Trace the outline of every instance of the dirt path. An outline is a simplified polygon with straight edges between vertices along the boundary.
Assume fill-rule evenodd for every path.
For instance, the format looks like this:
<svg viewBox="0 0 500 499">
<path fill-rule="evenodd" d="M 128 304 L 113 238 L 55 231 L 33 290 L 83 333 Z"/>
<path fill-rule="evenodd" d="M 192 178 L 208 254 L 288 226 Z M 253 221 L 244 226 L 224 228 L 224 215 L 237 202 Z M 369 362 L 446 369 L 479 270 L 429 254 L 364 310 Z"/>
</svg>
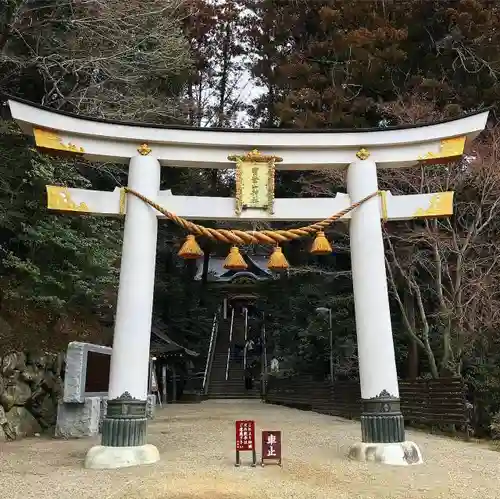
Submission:
<svg viewBox="0 0 500 499">
<path fill-rule="evenodd" d="M 282 499 L 345 499 L 451 499 L 500 498 L 500 454 L 479 445 L 410 431 L 407 437 L 420 445 L 426 463 L 420 466 L 399 468 L 348 461 L 345 456 L 351 443 L 359 439 L 359 424 L 332 417 L 254 402 L 209 402 L 196 405 L 175 405 L 159 411 L 149 430 L 149 441 L 158 447 L 162 456 L 161 462 L 153 466 L 109 471 L 92 471 L 81 468 L 86 450 L 94 443 L 90 440 L 68 441 L 33 439 L 0 445 L 0 499 L 19 499 L 29 497 L 40 499 L 134 499 L 138 498 L 161 499 Z M 262 429 L 282 429 L 284 467 L 234 467 L 234 420 L 255 419 L 259 436 Z"/>
</svg>

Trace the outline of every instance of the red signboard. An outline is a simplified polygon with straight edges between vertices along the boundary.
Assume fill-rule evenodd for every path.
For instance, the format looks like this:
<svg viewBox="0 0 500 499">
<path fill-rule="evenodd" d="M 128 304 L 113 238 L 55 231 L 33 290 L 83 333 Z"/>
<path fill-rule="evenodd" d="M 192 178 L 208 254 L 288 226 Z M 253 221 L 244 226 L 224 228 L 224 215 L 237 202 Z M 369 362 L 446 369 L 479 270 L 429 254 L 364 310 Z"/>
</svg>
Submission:
<svg viewBox="0 0 500 499">
<path fill-rule="evenodd" d="M 282 458 L 281 454 L 282 450 L 281 431 L 262 431 L 262 459 L 261 463 L 264 467 L 267 461 L 277 462 L 277 464 L 281 466 L 281 462 Z"/>
<path fill-rule="evenodd" d="M 236 422 L 236 451 L 255 451 L 255 422 L 250 420 L 241 420 Z"/>
</svg>

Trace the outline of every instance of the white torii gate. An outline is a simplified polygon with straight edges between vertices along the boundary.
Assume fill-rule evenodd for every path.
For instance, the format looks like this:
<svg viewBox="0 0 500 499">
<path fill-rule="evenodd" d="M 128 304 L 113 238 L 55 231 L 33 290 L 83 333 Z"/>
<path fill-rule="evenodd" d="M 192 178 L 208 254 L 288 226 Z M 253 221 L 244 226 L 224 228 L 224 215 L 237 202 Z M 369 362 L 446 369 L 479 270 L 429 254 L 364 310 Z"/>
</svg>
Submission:
<svg viewBox="0 0 500 499">
<path fill-rule="evenodd" d="M 345 131 L 251 130 L 225 130 L 119 123 L 80 117 L 50 110 L 19 100 L 8 101 L 12 116 L 26 134 L 34 136 L 37 147 L 43 150 L 79 154 L 91 161 L 129 163 L 128 187 L 182 217 L 193 220 L 226 220 L 307 221 L 324 219 L 377 191 L 377 168 L 401 168 L 423 163 L 442 163 L 460 158 L 466 145 L 485 128 L 488 112 L 472 114 L 462 118 L 424 126 Z M 54 210 L 125 217 L 121 269 L 111 365 L 108 410 L 103 425 L 102 445 L 89 449 L 84 465 L 91 468 L 111 468 L 156 462 L 160 458 L 156 447 L 146 444 L 146 405 L 157 235 L 157 221 L 161 214 L 133 195 L 126 195 L 122 189 L 106 192 L 48 186 L 48 207 Z M 401 413 L 387 288 L 381 220 L 400 220 L 453 215 L 453 192 L 416 195 L 394 196 L 387 192 L 369 200 L 344 217 L 349 223 L 353 286 L 363 414 L 361 420 L 362 439 L 351 447 L 350 457 L 361 460 L 371 459 L 388 464 L 403 465 L 422 463 L 422 457 L 416 443 L 405 441 L 403 417 Z M 160 190 L 160 167 L 231 168 L 227 155 L 255 148 L 266 154 L 277 154 L 283 158 L 276 169 L 311 170 L 348 167 L 347 192 L 330 199 L 275 199 L 273 212 L 254 209 L 236 212 L 234 198 L 185 197 Z"/>
</svg>

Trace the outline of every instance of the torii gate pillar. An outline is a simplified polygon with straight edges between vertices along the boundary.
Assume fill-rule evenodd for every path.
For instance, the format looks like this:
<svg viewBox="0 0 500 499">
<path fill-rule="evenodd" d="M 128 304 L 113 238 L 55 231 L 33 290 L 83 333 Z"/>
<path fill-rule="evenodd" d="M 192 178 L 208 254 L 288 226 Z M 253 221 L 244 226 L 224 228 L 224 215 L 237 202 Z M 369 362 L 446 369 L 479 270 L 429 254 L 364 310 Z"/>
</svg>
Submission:
<svg viewBox="0 0 500 499">
<path fill-rule="evenodd" d="M 120 276 L 110 372 L 109 397 L 106 416 L 103 422 L 101 445 L 93 447 L 88 451 L 84 464 L 86 468 L 115 468 L 154 463 L 161 457 L 156 447 L 146 442 L 146 406 L 148 391 L 148 365 L 146 361 L 149 357 L 154 288 L 158 222 L 156 211 L 136 197 L 129 196 L 125 219 Z M 148 156 L 133 156 L 129 165 L 128 186 L 153 199 L 157 197 L 160 189 L 160 164 L 156 158 Z"/>
<path fill-rule="evenodd" d="M 421 452 L 415 443 L 405 441 L 404 421 L 400 408 L 398 385 L 389 303 L 379 199 L 374 198 L 359 206 L 353 213 L 349 226 L 356 327 L 362 404 L 361 429 L 362 441 L 352 446 L 349 453 L 350 457 L 361 461 L 372 460 L 394 465 L 418 464 L 422 462 Z M 349 165 L 347 179 L 347 190 L 353 203 L 378 190 L 377 171 L 375 162 L 369 159 L 361 159 Z"/>
</svg>

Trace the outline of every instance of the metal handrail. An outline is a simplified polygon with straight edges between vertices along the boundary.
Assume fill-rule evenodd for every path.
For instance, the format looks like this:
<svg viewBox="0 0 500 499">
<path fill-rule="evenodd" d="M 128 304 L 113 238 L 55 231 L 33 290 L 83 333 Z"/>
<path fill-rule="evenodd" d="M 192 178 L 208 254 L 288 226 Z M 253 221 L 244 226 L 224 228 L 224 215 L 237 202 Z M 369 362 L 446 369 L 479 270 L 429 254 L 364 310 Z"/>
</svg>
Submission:
<svg viewBox="0 0 500 499">
<path fill-rule="evenodd" d="M 231 345 L 233 333 L 234 317 L 235 313 L 235 309 L 233 308 L 232 307 L 231 318 L 230 328 L 229 337 L 229 341 L 226 366 L 225 380 L 227 381 L 228 379 L 229 366 L 231 351 Z"/>
<path fill-rule="evenodd" d="M 206 364 L 203 381 L 203 385 L 202 389 L 204 394 L 206 394 L 208 389 L 208 377 L 211 370 L 211 367 L 215 350 L 216 340 L 218 332 L 219 318 L 219 314 L 217 311 L 214 316 L 210 341 Z"/>
<path fill-rule="evenodd" d="M 267 391 L 268 371 L 267 348 L 266 334 L 265 323 L 265 312 L 262 315 L 263 320 L 262 321 L 262 327 L 261 331 L 262 345 L 263 364 L 263 381 L 264 395 Z"/>
<path fill-rule="evenodd" d="M 244 313 L 244 357 L 243 361 L 244 373 L 244 378 L 247 364 L 247 349 L 248 329 L 248 310 L 245 306 Z"/>
</svg>

